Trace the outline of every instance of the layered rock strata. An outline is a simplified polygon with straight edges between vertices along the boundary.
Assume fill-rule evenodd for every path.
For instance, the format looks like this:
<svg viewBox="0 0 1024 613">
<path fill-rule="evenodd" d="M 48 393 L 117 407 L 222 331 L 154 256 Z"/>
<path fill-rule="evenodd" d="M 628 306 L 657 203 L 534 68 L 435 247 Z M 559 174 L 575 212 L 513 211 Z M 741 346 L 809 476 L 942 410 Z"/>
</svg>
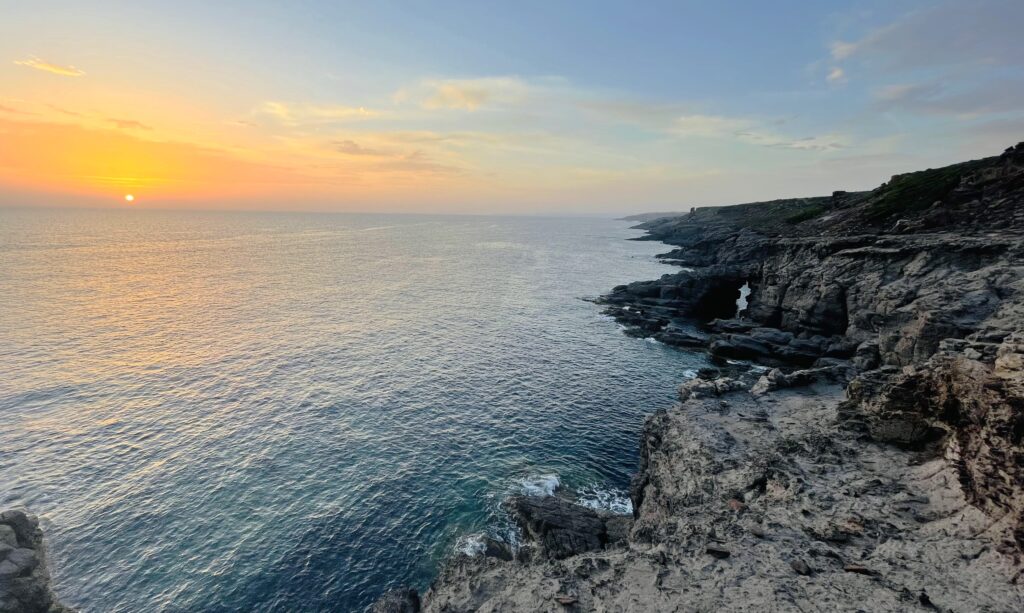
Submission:
<svg viewBox="0 0 1024 613">
<path fill-rule="evenodd" d="M 732 376 L 709 370 L 680 387 L 680 403 L 651 415 L 643 428 L 640 469 L 632 485 L 634 517 L 614 520 L 555 497 L 512 500 L 507 507 L 522 529 L 524 545 L 517 553 L 450 558 L 418 606 L 423 611 L 687 611 L 733 610 L 1024 611 L 1024 449 L 1024 144 L 995 157 L 896 177 L 874 191 L 704 209 L 643 223 L 648 238 L 675 246 L 662 257 L 683 267 L 680 272 L 615 288 L 602 302 L 630 333 L 709 352 Z M 777 367 L 761 375 L 729 365 L 738 359 Z M 747 308 L 736 312 L 743 292 Z"/>
</svg>

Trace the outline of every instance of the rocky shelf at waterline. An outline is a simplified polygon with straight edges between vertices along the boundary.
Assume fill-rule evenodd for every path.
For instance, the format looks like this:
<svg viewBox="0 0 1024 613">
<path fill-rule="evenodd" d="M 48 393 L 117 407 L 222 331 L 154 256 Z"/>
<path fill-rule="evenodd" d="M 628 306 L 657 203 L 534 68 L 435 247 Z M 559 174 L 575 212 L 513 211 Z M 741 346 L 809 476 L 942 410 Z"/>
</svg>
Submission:
<svg viewBox="0 0 1024 613">
<path fill-rule="evenodd" d="M 508 509 L 523 531 L 521 548 L 490 542 L 483 555 L 450 557 L 425 595 L 403 587 L 376 603 L 375 611 L 690 611 L 735 610 L 1024 611 L 1024 297 L 1024 143 L 996 157 L 896 177 L 873 191 L 711 208 L 645 221 L 646 239 L 666 242 L 675 248 L 661 257 L 686 268 L 659 279 L 617 287 L 600 302 L 632 334 L 706 351 L 723 363 L 723 372 L 707 370 L 680 386 L 678 405 L 655 413 L 644 423 L 640 466 L 632 485 L 633 517 L 611 517 L 554 497 L 510 500 Z M 731 365 L 738 359 L 776 367 L 766 373 Z M 750 288 L 745 311 L 735 313 L 741 287 Z"/>
</svg>

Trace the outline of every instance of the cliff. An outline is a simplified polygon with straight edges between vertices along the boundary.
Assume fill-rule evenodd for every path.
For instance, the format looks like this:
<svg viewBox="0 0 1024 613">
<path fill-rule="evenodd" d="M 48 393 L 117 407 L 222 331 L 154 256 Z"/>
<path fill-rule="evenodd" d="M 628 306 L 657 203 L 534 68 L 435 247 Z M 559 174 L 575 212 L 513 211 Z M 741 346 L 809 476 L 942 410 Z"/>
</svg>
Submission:
<svg viewBox="0 0 1024 613">
<path fill-rule="evenodd" d="M 521 547 L 489 542 L 486 555 L 450 558 L 424 597 L 405 589 L 376 604 L 377 611 L 677 611 L 744 610 L 1024 611 L 1024 446 L 1024 143 L 996 157 L 896 177 L 873 191 L 702 209 L 646 221 L 647 238 L 674 246 L 663 258 L 684 267 L 677 273 L 616 288 L 602 299 L 608 311 L 636 335 L 709 352 L 721 365 L 680 386 L 680 403 L 647 419 L 641 443 L 641 463 L 632 488 L 634 517 L 624 518 L 584 509 L 558 497 L 509 500 L 508 508 L 523 530 Z M 747 368 L 749 362 L 767 365 L 771 370 Z"/>
<path fill-rule="evenodd" d="M 42 532 L 36 517 L 19 510 L 11 510 L 0 513 L 0 611 L 15 613 L 74 613 L 58 602 L 49 585 L 50 581 Z"/>
</svg>

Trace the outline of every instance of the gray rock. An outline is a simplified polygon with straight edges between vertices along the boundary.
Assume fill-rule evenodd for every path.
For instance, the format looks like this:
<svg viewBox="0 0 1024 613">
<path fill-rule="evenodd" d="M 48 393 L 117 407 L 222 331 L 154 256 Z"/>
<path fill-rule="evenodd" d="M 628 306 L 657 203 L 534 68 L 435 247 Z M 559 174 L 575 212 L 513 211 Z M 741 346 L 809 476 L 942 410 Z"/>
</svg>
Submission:
<svg viewBox="0 0 1024 613">
<path fill-rule="evenodd" d="M 533 497 L 525 496 L 514 496 L 506 502 L 507 507 L 524 532 L 525 537 L 539 545 L 544 556 L 556 559 L 561 559 L 589 551 L 601 550 L 610 544 L 621 542 L 628 531 L 631 519 L 597 511 L 568 501 L 556 496 Z"/>
<path fill-rule="evenodd" d="M 0 562 L 0 611 L 14 611 L 20 613 L 74 613 L 59 602 L 50 587 L 50 577 L 47 566 L 43 535 L 36 517 L 20 510 L 11 510 L 0 513 L 0 545 L 3 558 Z"/>
<path fill-rule="evenodd" d="M 797 574 L 806 576 L 811 574 L 812 570 L 808 564 L 802 559 L 796 558 L 791 561 L 790 564 L 791 567 Z"/>
<path fill-rule="evenodd" d="M 371 613 L 419 613 L 421 606 L 419 595 L 417 590 L 407 587 L 403 587 L 388 592 L 374 603 L 371 608 Z"/>
<path fill-rule="evenodd" d="M 507 543 L 488 537 L 484 541 L 484 550 L 483 555 L 487 557 L 508 561 L 514 560 L 514 553 L 512 547 Z"/>
</svg>

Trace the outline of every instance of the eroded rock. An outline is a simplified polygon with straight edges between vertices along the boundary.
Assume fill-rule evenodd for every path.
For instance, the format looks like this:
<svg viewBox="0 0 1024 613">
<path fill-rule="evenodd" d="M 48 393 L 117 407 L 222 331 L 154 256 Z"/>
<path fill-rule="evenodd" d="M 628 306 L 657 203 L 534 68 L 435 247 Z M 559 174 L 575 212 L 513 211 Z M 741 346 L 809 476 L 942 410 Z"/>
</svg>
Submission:
<svg viewBox="0 0 1024 613">
<path fill-rule="evenodd" d="M 42 534 L 37 517 L 21 510 L 8 510 L 0 514 L 0 611 L 15 613 L 73 613 L 72 609 L 66 607 L 59 602 L 50 587 L 50 577 L 46 562 L 46 553 Z"/>
<path fill-rule="evenodd" d="M 532 497 L 528 496 L 514 496 L 506 503 L 509 510 L 524 532 L 524 536 L 530 541 L 538 544 L 541 555 L 551 558 L 560 559 L 590 551 L 596 551 L 623 541 L 629 530 L 630 518 L 597 511 L 571 502 L 557 496 Z"/>
</svg>

